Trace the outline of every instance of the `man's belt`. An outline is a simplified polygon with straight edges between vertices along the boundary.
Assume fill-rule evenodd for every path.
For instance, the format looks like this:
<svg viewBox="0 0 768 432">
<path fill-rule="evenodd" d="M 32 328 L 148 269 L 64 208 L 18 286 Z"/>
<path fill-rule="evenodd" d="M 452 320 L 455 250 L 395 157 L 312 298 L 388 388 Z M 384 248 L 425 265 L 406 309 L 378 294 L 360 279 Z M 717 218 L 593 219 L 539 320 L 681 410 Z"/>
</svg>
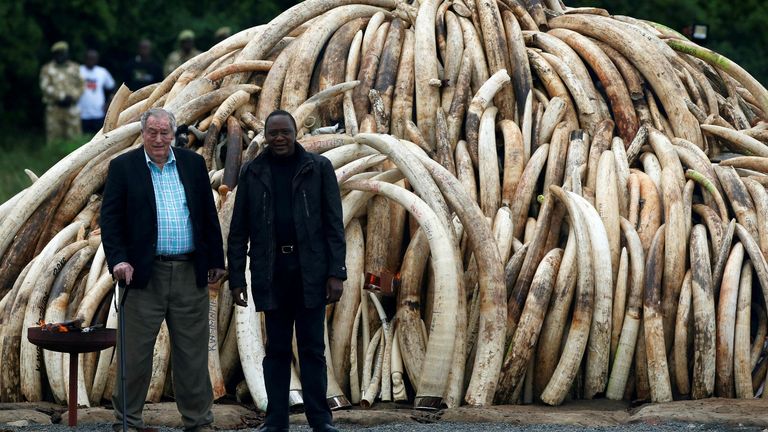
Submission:
<svg viewBox="0 0 768 432">
<path fill-rule="evenodd" d="M 155 258 L 157 260 L 166 262 L 167 261 L 193 261 L 193 253 L 187 253 L 185 254 L 162 255 L 156 255 Z"/>
<path fill-rule="evenodd" d="M 295 248 L 294 245 L 283 245 L 278 247 L 279 251 L 283 254 L 291 254 L 295 252 Z"/>
</svg>

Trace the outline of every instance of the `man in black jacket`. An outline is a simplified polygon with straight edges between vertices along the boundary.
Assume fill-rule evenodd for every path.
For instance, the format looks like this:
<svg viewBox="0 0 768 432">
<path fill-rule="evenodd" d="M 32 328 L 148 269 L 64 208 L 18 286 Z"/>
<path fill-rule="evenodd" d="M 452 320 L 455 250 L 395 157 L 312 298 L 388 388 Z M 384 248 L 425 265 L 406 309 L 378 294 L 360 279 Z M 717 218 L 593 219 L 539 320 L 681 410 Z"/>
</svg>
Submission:
<svg viewBox="0 0 768 432">
<path fill-rule="evenodd" d="M 326 400 L 327 379 L 324 352 L 324 332 L 325 304 L 339 301 L 342 291 L 342 281 L 346 279 L 344 232 L 339 188 L 331 162 L 324 157 L 307 152 L 296 141 L 296 122 L 288 112 L 279 110 L 270 114 L 265 121 L 265 139 L 269 148 L 241 170 L 228 240 L 228 258 L 230 281 L 235 303 L 243 308 L 248 304 L 245 275 L 246 255 L 250 258 L 251 288 L 256 311 L 264 311 L 267 342 L 263 366 L 268 405 L 263 431 L 287 431 L 289 422 L 288 402 L 293 329 L 295 323 L 304 404 L 308 421 L 315 432 L 333 432 L 332 416 Z"/>
<path fill-rule="evenodd" d="M 216 282 L 224 276 L 224 260 L 221 233 L 205 163 L 202 157 L 191 151 L 178 148 L 171 149 L 176 126 L 173 114 L 159 108 L 152 108 L 141 116 L 143 147 L 115 158 L 110 164 L 101 207 L 101 230 L 106 259 L 113 276 L 125 286 L 124 323 L 118 324 L 126 333 L 125 346 L 118 346 L 118 350 L 124 350 L 128 367 L 123 371 L 118 368 L 117 383 L 121 381 L 122 373 L 126 375 L 126 394 L 122 394 L 120 385 L 115 386 L 112 403 L 119 423 L 124 415 L 132 431 L 143 429 L 142 411 L 151 376 L 153 349 L 161 324 L 165 319 L 170 333 L 174 392 L 185 430 L 194 431 L 206 430 L 212 422 L 212 388 L 207 368 L 209 328 L 208 324 L 209 298 L 207 284 Z M 122 413 L 122 403 L 125 398 L 127 411 Z"/>
</svg>

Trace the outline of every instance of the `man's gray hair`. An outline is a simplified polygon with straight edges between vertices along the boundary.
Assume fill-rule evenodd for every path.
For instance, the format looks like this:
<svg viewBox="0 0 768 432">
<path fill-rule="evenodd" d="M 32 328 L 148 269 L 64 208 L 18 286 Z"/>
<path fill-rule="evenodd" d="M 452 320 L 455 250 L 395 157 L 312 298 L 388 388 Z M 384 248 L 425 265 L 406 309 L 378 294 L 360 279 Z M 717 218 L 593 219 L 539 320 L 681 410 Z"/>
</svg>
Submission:
<svg viewBox="0 0 768 432">
<path fill-rule="evenodd" d="M 169 111 L 163 109 L 155 107 L 150 109 L 143 113 L 140 119 L 141 126 L 141 130 L 144 131 L 146 127 L 146 122 L 149 117 L 153 117 L 157 118 L 168 117 L 170 125 L 173 132 L 175 134 L 177 128 L 175 116 Z"/>
</svg>

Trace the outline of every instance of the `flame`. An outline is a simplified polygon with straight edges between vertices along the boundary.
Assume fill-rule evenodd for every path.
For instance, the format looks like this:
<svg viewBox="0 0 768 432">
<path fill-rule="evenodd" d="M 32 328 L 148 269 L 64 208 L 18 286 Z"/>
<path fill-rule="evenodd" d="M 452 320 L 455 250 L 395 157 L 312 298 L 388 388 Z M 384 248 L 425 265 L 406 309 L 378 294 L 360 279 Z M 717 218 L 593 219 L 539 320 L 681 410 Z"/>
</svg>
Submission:
<svg viewBox="0 0 768 432">
<path fill-rule="evenodd" d="M 65 326 L 59 323 L 47 323 L 42 319 L 38 320 L 38 324 L 43 331 L 47 331 L 55 333 L 67 333 L 71 331 Z"/>
</svg>

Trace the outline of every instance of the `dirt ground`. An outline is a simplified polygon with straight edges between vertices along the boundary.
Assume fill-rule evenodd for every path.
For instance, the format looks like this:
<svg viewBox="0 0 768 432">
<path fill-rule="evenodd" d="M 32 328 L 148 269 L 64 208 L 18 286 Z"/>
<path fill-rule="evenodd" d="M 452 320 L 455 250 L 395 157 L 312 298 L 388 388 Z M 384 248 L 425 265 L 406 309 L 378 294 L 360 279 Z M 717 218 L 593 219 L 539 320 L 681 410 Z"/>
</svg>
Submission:
<svg viewBox="0 0 768 432">
<path fill-rule="evenodd" d="M 453 424 L 457 423 L 472 424 L 478 423 L 522 426 L 527 425 L 565 425 L 577 428 L 588 427 L 607 427 L 642 423 L 650 425 L 670 423 L 685 423 L 709 425 L 720 425 L 726 428 L 750 427 L 768 430 L 768 399 L 746 400 L 723 399 L 712 399 L 674 402 L 663 404 L 649 404 L 633 407 L 626 403 L 603 400 L 569 402 L 559 407 L 552 407 L 536 405 L 510 405 L 479 408 L 473 407 L 463 407 L 438 411 L 416 411 L 405 405 L 389 404 L 378 404 L 370 409 L 353 408 L 334 412 L 335 422 L 342 428 L 364 428 L 389 425 Z M 0 404 L 0 426 L 6 425 L 14 428 L 8 430 L 46 430 L 46 425 L 67 425 L 66 407 L 49 403 L 15 403 L 11 404 Z M 225 402 L 216 404 L 214 410 L 215 419 L 214 427 L 219 430 L 238 430 L 254 428 L 262 422 L 262 416 L 245 405 Z M 174 402 L 157 403 L 145 406 L 145 422 L 149 425 L 173 429 L 182 427 Z M 83 427 L 105 425 L 113 421 L 112 411 L 107 407 L 78 409 L 78 425 Z M 291 423 L 299 425 L 306 423 L 303 413 L 296 413 L 291 416 Z"/>
</svg>

